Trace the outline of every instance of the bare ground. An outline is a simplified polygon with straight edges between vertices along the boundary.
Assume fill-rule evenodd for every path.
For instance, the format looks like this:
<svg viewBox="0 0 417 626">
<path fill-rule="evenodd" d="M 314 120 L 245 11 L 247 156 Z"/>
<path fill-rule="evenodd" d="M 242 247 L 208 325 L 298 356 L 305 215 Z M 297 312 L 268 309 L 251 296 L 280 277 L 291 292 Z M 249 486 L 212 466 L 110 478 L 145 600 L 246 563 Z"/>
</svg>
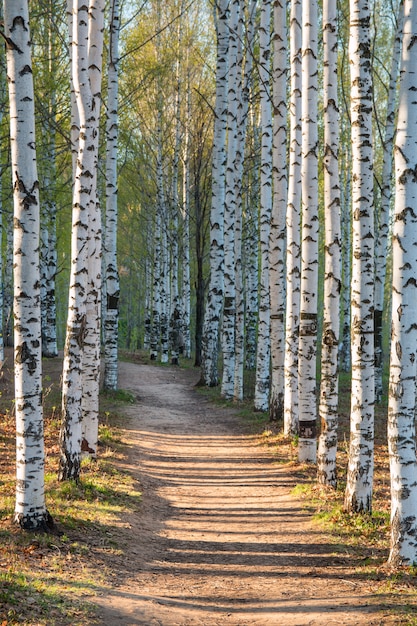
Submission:
<svg viewBox="0 0 417 626">
<path fill-rule="evenodd" d="M 120 387 L 132 391 L 137 398 L 137 403 L 123 410 L 125 435 L 130 445 L 129 459 L 119 463 L 135 475 L 141 483 L 143 498 L 141 507 L 128 518 L 122 554 L 112 562 L 113 586 L 99 591 L 93 601 L 99 605 L 99 624 L 112 626 L 261 625 L 303 626 L 308 625 L 387 625 L 411 623 L 396 615 L 395 605 L 402 602 L 398 596 L 363 574 L 358 553 L 325 535 L 312 520 L 309 510 L 290 493 L 297 480 L 291 468 L 280 463 L 249 429 L 234 410 L 215 406 L 194 390 L 198 373 L 187 370 L 120 363 Z"/>
</svg>

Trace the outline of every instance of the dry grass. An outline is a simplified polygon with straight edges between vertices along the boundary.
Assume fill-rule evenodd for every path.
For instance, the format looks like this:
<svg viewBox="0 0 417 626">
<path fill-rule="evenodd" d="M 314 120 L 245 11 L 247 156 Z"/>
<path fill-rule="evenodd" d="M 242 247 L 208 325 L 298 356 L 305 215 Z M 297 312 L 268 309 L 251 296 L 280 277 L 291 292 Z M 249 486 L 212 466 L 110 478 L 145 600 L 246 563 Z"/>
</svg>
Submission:
<svg viewBox="0 0 417 626">
<path fill-rule="evenodd" d="M 11 357 L 10 353 L 2 372 L 0 407 L 0 626 L 24 625 L 29 626 L 79 626 L 97 623 L 91 598 L 97 594 L 102 593 L 112 576 L 111 563 L 120 556 L 127 533 L 125 519 L 127 512 L 138 509 L 140 500 L 139 486 L 130 475 L 116 470 L 113 461 L 124 454 L 125 445 L 120 430 L 112 424 L 119 400 L 111 397 L 102 397 L 99 456 L 99 461 L 83 462 L 81 479 L 79 483 L 71 481 L 62 483 L 57 480 L 61 359 L 44 360 L 44 402 L 46 462 L 45 473 L 45 490 L 47 506 L 54 519 L 55 529 L 51 534 L 24 533 L 12 523 L 15 483 L 15 447 L 13 399 L 13 377 L 10 367 Z"/>
</svg>

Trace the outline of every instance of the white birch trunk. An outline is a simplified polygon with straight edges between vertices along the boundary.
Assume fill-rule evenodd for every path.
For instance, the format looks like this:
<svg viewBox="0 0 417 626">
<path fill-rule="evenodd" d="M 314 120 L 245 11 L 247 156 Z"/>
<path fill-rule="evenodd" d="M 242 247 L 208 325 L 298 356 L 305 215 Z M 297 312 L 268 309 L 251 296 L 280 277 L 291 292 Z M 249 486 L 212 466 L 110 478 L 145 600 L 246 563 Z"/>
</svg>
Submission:
<svg viewBox="0 0 417 626">
<path fill-rule="evenodd" d="M 351 430 L 347 482 L 344 508 L 350 512 L 370 512 L 372 508 L 374 413 L 374 327 L 373 312 L 374 290 L 374 241 L 373 218 L 373 171 L 372 136 L 372 88 L 370 34 L 370 8 L 368 0 L 350 0 L 350 32 L 349 45 L 351 97 L 352 161 L 352 280 L 351 301 L 352 329 L 351 333 L 352 351 Z"/>
<path fill-rule="evenodd" d="M 415 174 L 417 167 L 417 138 L 415 132 L 417 124 L 417 106 L 415 94 L 417 63 L 417 4 L 411 0 L 404 0 L 404 34 L 401 67 L 400 97 L 395 148 L 395 162 L 396 194 L 394 216 L 393 239 L 392 330 L 389 387 L 388 436 L 391 482 L 391 550 L 389 560 L 395 567 L 402 564 L 411 565 L 417 563 L 417 482 L 416 432 L 415 428 L 417 343 L 416 308 L 417 297 L 415 269 L 417 265 L 417 182 Z"/>
<path fill-rule="evenodd" d="M 145 275 L 145 311 L 144 330 L 143 349 L 146 351 L 150 351 L 151 339 L 152 317 L 151 304 L 152 282 L 152 277 L 151 264 L 148 256 L 145 260 L 145 267 L 144 271 Z M 149 234 L 147 231 L 147 240 L 148 250 L 151 250 L 152 248 L 151 242 L 149 240 Z"/>
<path fill-rule="evenodd" d="M 237 35 L 238 41 L 238 52 L 237 65 L 239 69 L 237 79 L 237 90 L 240 95 L 238 106 L 236 150 L 234 166 L 236 170 L 235 185 L 236 207 L 235 230 L 235 276 L 236 298 L 235 345 L 235 362 L 233 398 L 238 401 L 243 400 L 244 386 L 244 338 L 245 310 L 242 256 L 242 225 L 243 221 L 242 194 L 242 186 L 248 105 L 248 92 L 252 60 L 253 31 L 252 14 L 248 16 L 248 28 L 244 39 L 244 4 L 241 0 Z M 243 43 L 246 43 L 246 56 L 243 76 L 242 72 L 243 64 Z"/>
<path fill-rule="evenodd" d="M 218 363 L 220 321 L 222 311 L 224 290 L 224 222 L 225 198 L 226 144 L 227 97 L 228 67 L 229 29 L 227 21 L 229 0 L 220 0 L 218 4 L 216 25 L 217 35 L 216 97 L 215 109 L 213 151 L 212 162 L 212 198 L 210 220 L 210 279 L 208 291 L 208 297 L 205 311 L 202 344 L 201 380 L 207 386 L 215 386 L 219 384 Z"/>
<path fill-rule="evenodd" d="M 317 57 L 318 44 L 317 39 L 317 0 L 311 0 L 303 6 L 302 100 L 302 222 L 301 245 L 301 286 L 299 340 L 299 434 L 298 457 L 301 462 L 316 462 L 317 397 L 316 384 L 318 277 L 318 136 L 317 113 L 318 85 L 317 74 L 318 70 Z"/>
<path fill-rule="evenodd" d="M 56 316 L 55 279 L 57 271 L 57 252 L 56 219 L 57 208 L 56 203 L 56 151 L 55 147 L 56 137 L 56 95 L 55 88 L 52 83 L 49 96 L 47 142 L 47 151 L 48 157 L 45 167 L 44 183 L 45 187 L 45 196 L 42 234 L 41 241 L 42 248 L 41 261 L 41 288 L 42 296 L 41 300 L 42 318 L 42 353 L 44 357 L 51 358 L 58 356 Z M 54 46 L 56 42 L 53 35 L 52 22 L 52 15 L 47 15 L 46 34 L 48 45 L 48 79 L 53 83 L 55 66 L 53 62 Z"/>
<path fill-rule="evenodd" d="M 318 449 L 318 479 L 320 483 L 336 487 L 337 480 L 336 466 L 338 412 L 338 364 L 340 313 L 341 269 L 341 248 L 340 189 L 338 165 L 339 135 L 337 68 L 338 37 L 337 22 L 337 0 L 325 0 L 323 4 L 323 60 L 324 72 L 323 81 L 324 103 L 324 204 L 325 238 L 324 312 L 322 338 L 321 371 L 321 382 L 319 411 L 321 426 Z"/>
<path fill-rule="evenodd" d="M 351 349 L 350 328 L 351 312 L 350 308 L 351 268 L 352 237 L 351 228 L 351 175 L 350 171 L 351 157 L 351 151 L 350 146 L 347 146 L 340 169 L 341 176 L 343 181 L 341 188 L 341 211 L 343 218 L 341 226 L 342 234 L 342 294 L 341 298 L 342 302 L 343 321 L 341 334 L 342 333 L 339 358 L 341 371 L 349 372 L 351 367 Z"/>
<path fill-rule="evenodd" d="M 8 210 L 6 217 L 7 220 L 5 228 L 6 232 L 6 246 L 5 265 L 3 281 L 4 307 L 4 342 L 6 346 L 13 346 L 13 341 L 12 337 L 13 333 L 12 325 L 13 315 L 13 233 L 13 216 Z"/>
<path fill-rule="evenodd" d="M 248 193 L 246 197 L 245 215 L 244 254 L 244 269 L 246 300 L 246 338 L 245 355 L 246 369 L 254 371 L 256 366 L 257 321 L 258 313 L 258 224 L 259 194 L 259 173 L 260 137 L 260 129 L 252 101 L 250 108 L 251 132 L 252 144 L 249 148 L 249 153 L 253 155 L 247 183 Z M 253 92 L 250 98 L 253 102 Z"/>
<path fill-rule="evenodd" d="M 183 175 L 183 189 L 181 215 L 182 219 L 182 317 L 180 329 L 182 336 L 183 353 L 185 358 L 191 358 L 191 340 L 190 329 L 191 307 L 190 257 L 190 193 L 189 134 L 189 127 L 187 122 L 186 124 L 184 142 Z M 188 79 L 187 98 L 187 120 L 191 120 L 192 109 L 191 108 L 191 97 L 189 81 Z"/>
<path fill-rule="evenodd" d="M 70 79 L 70 95 L 71 117 L 71 128 L 70 132 L 73 180 L 75 180 L 78 152 L 79 147 L 78 143 L 80 132 L 80 123 L 76 96 L 73 78 L 73 73 L 71 70 Z M 66 8 L 67 16 L 67 23 L 69 38 L 68 44 L 69 52 L 69 56 L 71 67 L 73 66 L 73 40 L 74 18 L 73 10 L 74 0 L 67 0 Z"/>
<path fill-rule="evenodd" d="M 272 209 L 272 114 L 270 86 L 271 32 L 271 0 L 262 0 L 261 9 L 261 17 L 259 34 L 260 58 L 259 64 L 261 125 L 262 132 L 261 143 L 260 195 L 260 289 L 258 322 L 257 357 L 254 406 L 256 410 L 267 411 L 269 406 L 270 372 L 270 323 L 269 252 L 270 228 Z"/>
<path fill-rule="evenodd" d="M 170 298 L 169 271 L 169 256 L 168 251 L 167 224 L 165 202 L 163 191 L 161 187 L 161 200 L 164 205 L 158 204 L 161 208 L 161 221 L 162 225 L 161 236 L 161 262 L 160 266 L 161 272 L 159 285 L 161 290 L 160 295 L 160 300 L 161 314 L 160 321 L 161 343 L 161 363 L 168 363 L 169 359 L 169 328 L 170 306 L 169 308 Z"/>
<path fill-rule="evenodd" d="M 2 368 L 5 357 L 5 317 L 4 281 L 4 273 L 6 265 L 4 261 L 3 253 L 0 256 L 0 276 L 2 283 L 2 289 L 0 289 L 0 368 Z M 7 97 L 6 90 L 6 76 L 3 63 L 2 62 L 0 69 L 0 127 L 3 123 L 3 112 L 6 106 L 6 101 Z M 5 224 L 4 205 L 2 199 L 2 178 L 0 175 L 0 242 L 1 250 L 3 250 L 3 245 L 5 229 Z M 3 20 L 3 4 L 0 2 L 0 10 L 1 12 L 0 19 Z"/>
<path fill-rule="evenodd" d="M 238 41 L 237 34 L 239 19 L 239 0 L 232 0 L 230 11 L 229 26 L 230 33 L 228 57 L 229 62 L 227 133 L 227 156 L 226 179 L 224 225 L 224 299 L 222 337 L 223 367 L 221 395 L 226 398 L 233 398 L 234 391 L 235 345 L 236 291 L 235 286 L 235 229 L 236 207 L 236 175 L 235 160 L 237 145 L 237 129 L 239 100 L 240 96 L 238 92 L 238 76 L 240 69 L 238 65 Z"/>
<path fill-rule="evenodd" d="M 286 219 L 287 245 L 286 262 L 286 305 L 284 373 L 285 378 L 284 401 L 284 433 L 288 435 L 298 433 L 299 412 L 298 405 L 298 355 L 300 300 L 300 214 L 301 192 L 301 84 L 302 8 L 301 0 L 291 0 L 290 27 L 290 106 L 289 110 L 290 120 L 289 164 L 288 181 L 288 197 Z"/>
<path fill-rule="evenodd" d="M 14 224 L 14 358 L 15 380 L 16 444 L 16 498 L 14 520 L 23 528 L 29 530 L 46 529 L 49 520 L 44 493 L 44 454 L 42 392 L 41 329 L 39 246 L 39 187 L 36 162 L 34 97 L 29 24 L 28 2 L 24 0 L 4 0 L 4 26 L 7 55 L 7 73 L 10 109 L 10 133 L 13 186 Z"/>
<path fill-rule="evenodd" d="M 154 245 L 153 256 L 152 292 L 152 313 L 150 339 L 150 360 L 157 360 L 160 348 L 160 335 L 161 313 L 160 271 L 161 255 L 161 219 L 159 210 L 156 210 L 153 238 Z"/>
<path fill-rule="evenodd" d="M 69 300 L 66 339 L 64 353 L 62 395 L 62 424 L 60 436 L 61 448 L 59 474 L 59 479 L 78 479 L 80 472 L 82 429 L 82 381 L 83 355 L 86 327 L 86 303 L 88 280 L 88 242 L 89 212 L 92 200 L 95 196 L 93 186 L 93 175 L 95 164 L 94 148 L 90 144 L 92 138 L 87 127 L 87 119 L 90 111 L 91 99 L 88 70 L 88 8 L 82 0 L 74 0 L 73 15 L 73 34 L 72 75 L 79 119 L 80 129 L 77 164 L 73 193 L 71 252 L 71 267 L 69 291 Z"/>
<path fill-rule="evenodd" d="M 100 365 L 101 317 L 102 261 L 102 234 L 101 211 L 97 188 L 98 168 L 99 130 L 101 102 L 102 64 L 104 33 L 104 16 L 105 0 L 90 0 L 89 7 L 88 53 L 89 94 L 91 97 L 87 131 L 91 135 L 90 148 L 94 154 L 94 163 L 92 181 L 93 185 L 89 215 L 88 252 L 88 280 L 86 310 L 86 335 L 84 345 L 83 366 L 82 427 L 82 451 L 85 456 L 97 456 L 98 436 Z"/>
<path fill-rule="evenodd" d="M 283 420 L 284 410 L 284 368 L 285 334 L 285 218 L 287 198 L 286 131 L 287 117 L 286 91 L 287 85 L 287 48 L 286 3 L 282 0 L 274 0 L 273 9 L 274 34 L 273 39 L 273 105 L 274 109 L 273 126 L 273 152 L 272 156 L 273 200 L 271 227 L 270 256 L 271 330 L 271 388 L 269 408 L 270 419 L 274 421 Z"/>
<path fill-rule="evenodd" d="M 377 225 L 375 247 L 375 309 L 374 313 L 375 329 L 375 400 L 378 404 L 382 399 L 382 385 L 383 367 L 382 336 L 383 316 L 385 293 L 385 282 L 387 262 L 389 247 L 391 196 L 393 157 L 393 148 L 395 133 L 395 119 L 397 104 L 397 91 L 398 73 L 402 39 L 404 2 L 401 0 L 398 9 L 397 28 L 394 42 L 387 103 L 385 130 L 383 145 L 383 158 L 380 205 L 377 214 Z"/>
<path fill-rule="evenodd" d="M 183 85 L 181 71 L 180 53 L 182 41 L 182 20 L 179 19 L 177 25 L 177 49 L 176 72 L 176 89 L 174 109 L 175 123 L 175 135 L 172 178 L 171 211 L 170 237 L 171 245 L 171 261 L 170 265 L 171 273 L 171 300 L 170 323 L 170 336 L 171 362 L 174 366 L 179 364 L 180 345 L 179 340 L 181 336 L 181 321 L 182 317 L 181 306 L 181 302 L 179 290 L 179 228 L 179 176 L 180 152 L 182 137 L 181 129 L 182 125 L 181 114 Z M 180 15 L 182 15 L 184 9 L 182 0 L 180 7 Z"/>
<path fill-rule="evenodd" d="M 119 52 L 118 47 L 120 28 L 120 21 L 119 0 L 112 0 L 110 12 L 110 35 L 108 69 L 107 111 L 106 128 L 106 207 L 105 230 L 105 271 L 106 301 L 104 323 L 104 388 L 110 390 L 116 390 L 118 386 L 118 331 L 120 286 L 117 259 L 118 191 L 117 173 L 118 131 L 118 72 Z"/>
</svg>

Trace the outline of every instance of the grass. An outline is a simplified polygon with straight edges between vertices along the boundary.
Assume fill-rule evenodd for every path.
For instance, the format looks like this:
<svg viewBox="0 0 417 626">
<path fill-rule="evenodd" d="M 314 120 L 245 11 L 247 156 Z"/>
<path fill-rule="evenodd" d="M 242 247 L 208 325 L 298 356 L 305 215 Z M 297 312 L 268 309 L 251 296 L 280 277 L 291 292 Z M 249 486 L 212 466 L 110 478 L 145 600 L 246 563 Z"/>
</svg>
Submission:
<svg viewBox="0 0 417 626">
<path fill-rule="evenodd" d="M 141 500 L 140 487 L 131 475 L 116 469 L 114 459 L 126 455 L 127 445 L 117 424 L 120 420 L 117 412 L 122 406 L 135 400 L 130 392 L 120 390 L 114 394 L 102 394 L 99 433 L 99 460 L 83 460 L 80 482 L 57 480 L 60 388 L 60 366 L 56 360 L 48 359 L 44 363 L 46 390 L 44 400 L 46 465 L 45 470 L 45 494 L 47 506 L 54 520 L 55 528 L 53 534 L 25 533 L 12 523 L 15 495 L 13 382 L 11 372 L 6 366 L 2 371 L 2 392 L 0 398 L 0 626 L 80 626 L 98 624 L 92 598 L 108 586 L 114 574 L 113 567 L 121 557 L 127 544 L 129 528 L 128 516 L 139 509 Z"/>
</svg>

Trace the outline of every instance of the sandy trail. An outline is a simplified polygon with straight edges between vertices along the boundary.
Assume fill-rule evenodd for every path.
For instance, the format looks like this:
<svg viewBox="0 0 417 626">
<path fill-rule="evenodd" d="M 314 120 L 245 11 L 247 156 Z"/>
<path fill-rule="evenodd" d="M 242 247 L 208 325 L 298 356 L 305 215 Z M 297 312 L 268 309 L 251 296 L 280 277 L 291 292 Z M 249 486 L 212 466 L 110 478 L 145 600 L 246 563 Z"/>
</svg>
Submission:
<svg viewBox="0 0 417 626">
<path fill-rule="evenodd" d="M 379 593 L 354 569 L 358 562 L 346 546 L 333 544 L 311 521 L 309 512 L 290 494 L 296 480 L 246 428 L 234 410 L 214 406 L 195 392 L 196 372 L 125 363 L 120 363 L 120 387 L 131 391 L 137 396 L 137 403 L 124 409 L 126 434 L 132 445 L 129 460 L 122 465 L 137 476 L 142 486 L 143 498 L 140 510 L 129 517 L 130 529 L 123 556 L 116 565 L 114 586 L 93 600 L 100 605 L 100 623 L 107 625 L 183 626 L 188 625 L 281 625 L 285 626 L 324 625 L 363 625 L 398 624 L 389 607 L 389 597 Z"/>
</svg>

